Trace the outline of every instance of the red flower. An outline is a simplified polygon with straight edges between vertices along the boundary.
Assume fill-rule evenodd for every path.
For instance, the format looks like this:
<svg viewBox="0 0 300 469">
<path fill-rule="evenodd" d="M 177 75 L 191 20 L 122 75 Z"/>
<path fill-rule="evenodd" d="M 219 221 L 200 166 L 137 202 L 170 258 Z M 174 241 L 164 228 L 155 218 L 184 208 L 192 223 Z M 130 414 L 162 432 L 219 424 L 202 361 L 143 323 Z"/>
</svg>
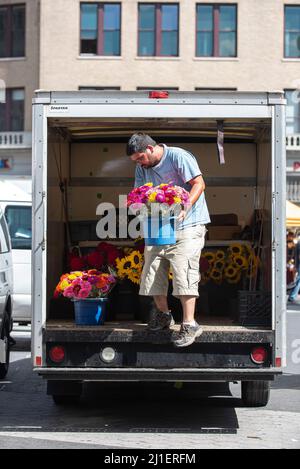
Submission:
<svg viewBox="0 0 300 469">
<path fill-rule="evenodd" d="M 72 255 L 69 262 L 70 266 L 70 271 L 79 271 L 84 270 L 85 264 L 85 262 L 83 258 L 81 257 L 74 257 Z"/>
<path fill-rule="evenodd" d="M 88 254 L 86 258 L 88 263 L 89 267 L 97 269 L 101 269 L 104 263 L 104 257 L 101 253 L 97 251 L 94 251 L 89 254 Z"/>
<path fill-rule="evenodd" d="M 209 262 L 208 261 L 205 257 L 201 257 L 200 260 L 200 272 L 207 272 L 209 270 L 210 266 Z"/>
<path fill-rule="evenodd" d="M 113 246 L 112 247 L 107 253 L 107 263 L 112 265 L 113 263 L 114 265 L 116 260 L 119 256 L 120 258 L 120 250 Z"/>
</svg>

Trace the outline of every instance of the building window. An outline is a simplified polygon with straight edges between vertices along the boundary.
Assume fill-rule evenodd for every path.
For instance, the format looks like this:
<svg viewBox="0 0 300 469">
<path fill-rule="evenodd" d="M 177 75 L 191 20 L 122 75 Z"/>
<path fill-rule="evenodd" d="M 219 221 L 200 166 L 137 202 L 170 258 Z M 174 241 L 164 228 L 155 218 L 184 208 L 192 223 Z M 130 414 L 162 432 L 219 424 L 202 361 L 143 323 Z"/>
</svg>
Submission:
<svg viewBox="0 0 300 469">
<path fill-rule="evenodd" d="M 0 58 L 11 57 L 25 57 L 25 5 L 11 5 L 9 6 L 0 6 Z"/>
<path fill-rule="evenodd" d="M 0 132 L 9 131 L 24 131 L 24 89 L 11 89 L 7 88 L 6 90 L 5 103 L 0 103 Z"/>
<path fill-rule="evenodd" d="M 237 57 L 237 5 L 207 4 L 196 4 L 196 56 L 203 57 Z"/>
<path fill-rule="evenodd" d="M 79 90 L 94 90 L 92 91 L 99 90 L 118 90 L 122 89 L 118 86 L 79 86 Z"/>
<path fill-rule="evenodd" d="M 285 96 L 287 100 L 286 113 L 286 131 L 287 135 L 293 134 L 300 133 L 300 94 L 299 90 L 285 90 Z"/>
<path fill-rule="evenodd" d="M 81 43 L 80 50 L 81 54 L 86 54 L 104 56 L 120 56 L 120 39 L 121 17 L 121 5 L 118 3 L 81 3 L 81 34 L 80 32 Z"/>
<path fill-rule="evenodd" d="M 300 58 L 300 6 L 285 6 L 285 51 L 285 57 Z"/>
<path fill-rule="evenodd" d="M 137 91 L 150 91 L 154 90 L 163 91 L 177 91 L 180 89 L 177 87 L 144 87 L 140 86 L 142 87 L 136 87 Z"/>
<path fill-rule="evenodd" d="M 220 88 L 218 87 L 195 87 L 195 91 L 218 91 L 222 92 L 223 91 L 237 91 L 237 88 L 231 87 Z"/>
<path fill-rule="evenodd" d="M 146 4 L 140 3 L 138 13 L 138 56 L 178 56 L 178 38 L 179 34 L 178 30 L 179 14 L 179 8 L 178 4 Z"/>
</svg>

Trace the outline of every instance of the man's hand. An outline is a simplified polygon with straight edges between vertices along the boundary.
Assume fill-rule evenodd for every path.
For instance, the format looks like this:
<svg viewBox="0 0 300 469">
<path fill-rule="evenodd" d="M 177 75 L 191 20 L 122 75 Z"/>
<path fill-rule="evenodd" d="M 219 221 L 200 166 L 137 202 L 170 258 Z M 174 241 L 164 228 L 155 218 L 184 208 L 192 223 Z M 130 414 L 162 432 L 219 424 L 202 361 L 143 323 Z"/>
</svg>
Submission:
<svg viewBox="0 0 300 469">
<path fill-rule="evenodd" d="M 177 218 L 178 223 L 179 222 L 183 222 L 184 218 L 185 219 L 187 215 L 187 210 L 182 209 Z"/>
</svg>

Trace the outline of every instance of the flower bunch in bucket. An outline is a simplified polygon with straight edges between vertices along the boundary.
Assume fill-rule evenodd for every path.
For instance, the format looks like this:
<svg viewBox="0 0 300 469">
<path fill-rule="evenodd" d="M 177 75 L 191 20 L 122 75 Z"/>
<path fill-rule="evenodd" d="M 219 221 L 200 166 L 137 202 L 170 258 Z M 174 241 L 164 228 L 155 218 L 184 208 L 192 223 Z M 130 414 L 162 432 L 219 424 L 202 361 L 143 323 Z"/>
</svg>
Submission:
<svg viewBox="0 0 300 469">
<path fill-rule="evenodd" d="M 112 289 L 116 283 L 116 278 L 113 274 L 100 272 L 94 269 L 86 271 L 76 271 L 62 275 L 54 293 L 55 298 L 62 296 L 72 299 L 103 298 L 106 297 Z"/>
<path fill-rule="evenodd" d="M 156 205 L 156 209 L 163 215 L 169 212 L 171 208 L 175 210 L 181 207 L 189 204 L 189 193 L 184 188 L 175 185 L 163 183 L 154 187 L 152 183 L 147 183 L 132 190 L 127 197 L 127 206 L 134 210 L 139 210 L 142 215 L 149 215 L 153 210 L 154 205 Z"/>
</svg>

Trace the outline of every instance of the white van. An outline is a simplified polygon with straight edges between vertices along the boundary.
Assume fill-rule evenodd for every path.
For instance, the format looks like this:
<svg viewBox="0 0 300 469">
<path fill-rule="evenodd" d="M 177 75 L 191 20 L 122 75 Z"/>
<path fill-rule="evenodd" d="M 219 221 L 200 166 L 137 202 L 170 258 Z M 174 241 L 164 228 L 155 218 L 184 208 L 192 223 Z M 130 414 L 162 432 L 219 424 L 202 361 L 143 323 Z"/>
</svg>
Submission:
<svg viewBox="0 0 300 469">
<path fill-rule="evenodd" d="M 26 324 L 31 322 L 31 242 L 32 238 L 31 219 L 32 208 L 31 205 L 31 180 L 10 180 L 0 181 L 0 205 L 4 214 L 8 227 L 11 240 L 12 251 L 14 286 L 13 295 L 14 308 L 13 315 L 13 321 Z"/>
<path fill-rule="evenodd" d="M 3 213 L 0 207 L 0 379 L 5 378 L 9 366 L 10 344 L 11 346 L 10 337 L 10 333 L 12 329 L 12 297 L 13 281 L 12 262 L 11 245 L 7 225 Z"/>
</svg>

